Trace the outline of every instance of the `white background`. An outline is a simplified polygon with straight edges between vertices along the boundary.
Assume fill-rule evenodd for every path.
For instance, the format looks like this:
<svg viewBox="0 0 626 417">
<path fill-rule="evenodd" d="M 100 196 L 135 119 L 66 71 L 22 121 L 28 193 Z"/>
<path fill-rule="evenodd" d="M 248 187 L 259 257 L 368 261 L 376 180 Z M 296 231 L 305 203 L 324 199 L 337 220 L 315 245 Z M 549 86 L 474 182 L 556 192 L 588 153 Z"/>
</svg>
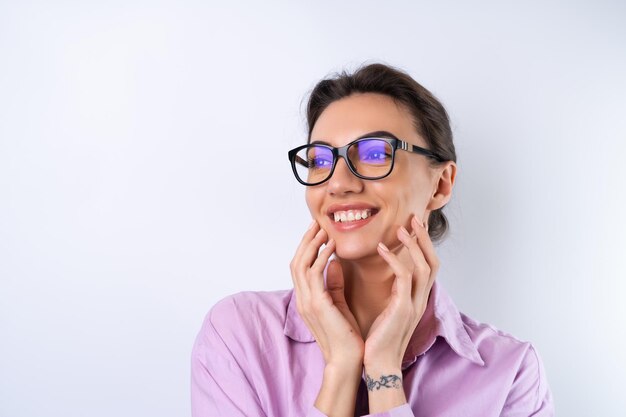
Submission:
<svg viewBox="0 0 626 417">
<path fill-rule="evenodd" d="M 446 209 L 452 226 L 449 237 L 437 250 L 443 265 L 438 276 L 463 312 L 534 344 L 544 361 L 559 416 L 621 416 L 626 406 L 623 383 L 626 372 L 626 243 L 624 154 L 626 150 L 626 5 L 619 1 L 556 2 L 340 2 L 78 1 L 0 1 L 0 416 L 5 417 L 40 416 L 189 416 L 189 367 L 191 346 L 205 314 L 218 299 L 238 291 L 287 289 L 292 285 L 288 265 L 310 219 L 301 187 L 292 177 L 286 151 L 306 140 L 303 99 L 317 81 L 335 70 L 352 69 L 364 62 L 381 61 L 404 69 L 441 99 L 452 117 L 459 168 L 454 197 Z"/>
</svg>

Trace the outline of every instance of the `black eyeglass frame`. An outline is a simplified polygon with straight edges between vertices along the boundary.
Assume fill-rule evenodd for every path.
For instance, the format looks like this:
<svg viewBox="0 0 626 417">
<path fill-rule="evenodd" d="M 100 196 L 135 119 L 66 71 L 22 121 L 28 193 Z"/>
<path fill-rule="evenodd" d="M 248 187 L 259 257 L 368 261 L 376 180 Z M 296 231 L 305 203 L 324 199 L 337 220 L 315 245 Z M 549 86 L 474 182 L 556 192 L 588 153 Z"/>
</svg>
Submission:
<svg viewBox="0 0 626 417">
<path fill-rule="evenodd" d="M 294 175 L 299 182 L 306 186 L 315 186 L 323 183 L 329 180 L 332 176 L 336 167 L 339 157 L 343 158 L 351 172 L 359 178 L 367 180 L 378 180 L 387 177 L 393 170 L 395 162 L 395 151 L 398 149 L 423 155 L 434 159 L 441 163 L 445 160 L 433 152 L 420 146 L 414 145 L 396 138 L 370 137 L 363 137 L 355 140 L 342 147 L 337 148 L 327 144 L 317 143 L 302 145 L 288 151 L 288 155 Z M 390 144 L 392 151 L 392 159 L 390 168 L 386 175 L 374 177 L 363 176 L 357 172 L 348 157 L 348 149 L 358 142 L 372 139 L 381 140 Z M 329 149 L 333 155 L 333 165 L 327 178 L 321 181 L 314 183 L 308 183 L 304 181 L 299 177 L 296 166 L 296 158 L 299 151 L 305 148 L 319 146 Z M 301 163 L 303 166 L 307 165 Z"/>
</svg>

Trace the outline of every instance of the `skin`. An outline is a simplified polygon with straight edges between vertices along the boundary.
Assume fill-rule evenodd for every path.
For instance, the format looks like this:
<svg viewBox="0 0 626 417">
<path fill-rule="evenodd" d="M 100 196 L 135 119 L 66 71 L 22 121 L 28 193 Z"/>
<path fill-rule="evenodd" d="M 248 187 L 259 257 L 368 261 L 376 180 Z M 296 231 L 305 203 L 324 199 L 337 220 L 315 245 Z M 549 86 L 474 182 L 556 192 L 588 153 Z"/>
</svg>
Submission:
<svg viewBox="0 0 626 417">
<path fill-rule="evenodd" d="M 457 166 L 451 161 L 432 169 L 426 156 L 398 150 L 393 171 L 388 177 L 378 180 L 364 180 L 352 175 L 343 159 L 339 160 L 332 177 L 323 184 L 306 188 L 306 201 L 314 222 L 305 234 L 290 265 L 296 295 L 298 311 L 313 334 L 324 356 L 326 367 L 316 407 L 329 416 L 352 416 L 359 382 L 364 367 L 369 381 L 384 381 L 383 376 L 391 376 L 395 381 L 392 387 L 368 391 L 370 413 L 385 411 L 407 402 L 401 384 L 401 363 L 409 341 L 425 310 L 432 285 L 440 265 L 426 227 L 430 212 L 444 206 L 451 197 Z M 338 148 L 367 133 L 384 130 L 409 143 L 427 148 L 426 142 L 416 131 L 413 118 L 408 110 L 387 96 L 373 93 L 358 93 L 331 103 L 318 118 L 311 134 L 311 141 L 323 140 Z M 332 203 L 366 202 L 380 209 L 367 225 L 354 230 L 341 232 L 336 230 L 326 210 Z M 337 257 L 328 266 L 326 288 L 324 284 L 323 270 L 333 252 Z"/>
</svg>

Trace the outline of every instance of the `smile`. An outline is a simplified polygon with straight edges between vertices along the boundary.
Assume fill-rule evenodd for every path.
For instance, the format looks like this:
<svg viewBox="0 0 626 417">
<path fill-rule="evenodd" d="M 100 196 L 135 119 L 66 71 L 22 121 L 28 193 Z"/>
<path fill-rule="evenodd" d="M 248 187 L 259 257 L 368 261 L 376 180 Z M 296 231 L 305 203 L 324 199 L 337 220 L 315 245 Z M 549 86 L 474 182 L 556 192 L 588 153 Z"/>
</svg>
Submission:
<svg viewBox="0 0 626 417">
<path fill-rule="evenodd" d="M 371 209 L 365 209 L 363 210 L 356 210 L 338 211 L 333 214 L 335 222 L 347 223 L 366 219 L 372 215 Z"/>
<path fill-rule="evenodd" d="M 351 210 L 339 210 L 329 215 L 333 226 L 339 232 L 347 232 L 355 230 L 365 226 L 373 219 L 378 212 L 378 209 L 353 209 Z"/>
</svg>

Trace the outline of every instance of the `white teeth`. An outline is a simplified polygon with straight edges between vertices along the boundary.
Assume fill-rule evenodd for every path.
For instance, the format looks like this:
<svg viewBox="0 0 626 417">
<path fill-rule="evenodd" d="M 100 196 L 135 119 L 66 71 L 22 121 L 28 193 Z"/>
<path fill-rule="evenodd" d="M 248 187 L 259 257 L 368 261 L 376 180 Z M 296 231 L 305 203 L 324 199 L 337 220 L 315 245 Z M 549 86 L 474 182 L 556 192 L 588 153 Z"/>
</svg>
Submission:
<svg viewBox="0 0 626 417">
<path fill-rule="evenodd" d="M 356 210 L 340 211 L 333 213 L 334 217 L 334 221 L 337 222 L 341 221 L 343 223 L 349 222 L 356 221 L 368 218 L 371 214 L 371 209 L 366 209 L 364 210 Z"/>
</svg>

